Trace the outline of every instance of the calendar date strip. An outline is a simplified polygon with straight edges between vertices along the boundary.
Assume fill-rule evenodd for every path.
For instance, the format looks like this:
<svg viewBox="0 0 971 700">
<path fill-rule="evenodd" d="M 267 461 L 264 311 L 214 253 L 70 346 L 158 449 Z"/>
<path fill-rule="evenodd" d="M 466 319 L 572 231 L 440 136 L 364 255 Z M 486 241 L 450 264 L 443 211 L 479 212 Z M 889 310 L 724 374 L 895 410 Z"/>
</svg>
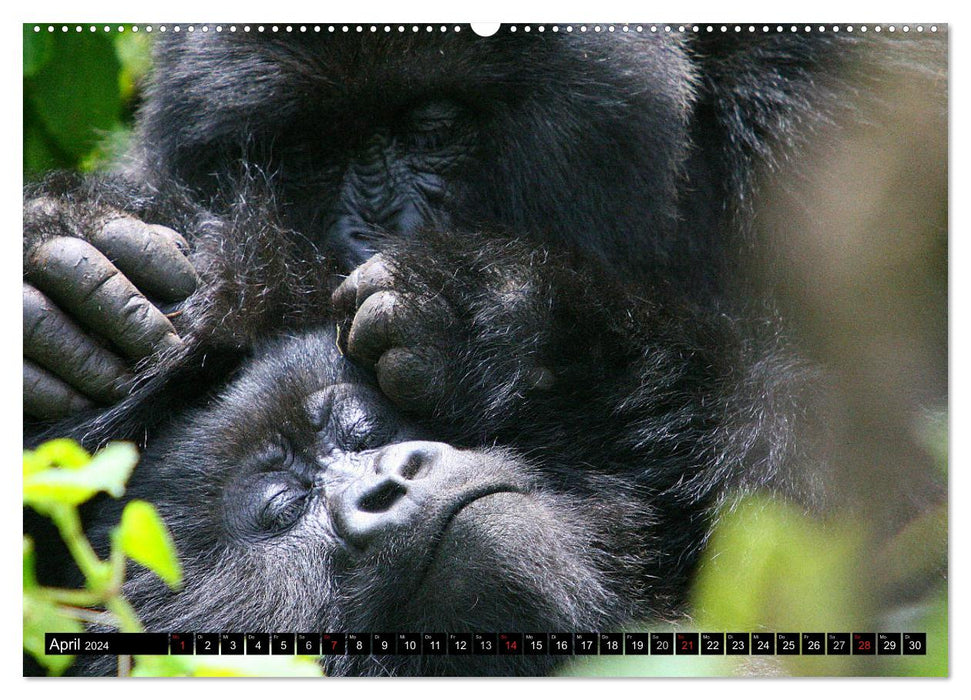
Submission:
<svg viewBox="0 0 971 700">
<path fill-rule="evenodd" d="M 749 632 L 478 633 L 189 633 L 46 633 L 45 650 L 48 655 L 291 655 L 296 654 L 316 656 L 342 655 L 558 655 L 573 656 L 596 655 L 820 655 L 926 655 L 926 633 L 902 632 L 875 633 Z"/>
</svg>

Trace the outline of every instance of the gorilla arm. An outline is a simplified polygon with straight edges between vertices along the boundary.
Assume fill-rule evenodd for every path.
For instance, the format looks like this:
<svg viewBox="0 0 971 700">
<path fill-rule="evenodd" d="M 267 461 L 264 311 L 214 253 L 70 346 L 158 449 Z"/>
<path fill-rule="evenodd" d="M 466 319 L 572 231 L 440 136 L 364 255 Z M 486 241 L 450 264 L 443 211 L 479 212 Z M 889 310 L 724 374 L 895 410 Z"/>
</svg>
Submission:
<svg viewBox="0 0 971 700">
<path fill-rule="evenodd" d="M 786 420 L 802 397 L 803 376 L 774 332 L 764 339 L 744 317 L 712 304 L 706 308 L 659 288 L 627 285 L 586 257 L 548 251 L 519 240 L 484 236 L 450 237 L 431 234 L 397 245 L 354 271 L 334 294 L 342 346 L 351 357 L 374 370 L 382 390 L 403 410 L 431 421 L 456 443 L 482 444 L 492 440 L 540 453 L 551 444 L 571 446 L 574 463 L 606 464 L 650 474 L 651 485 L 689 499 L 704 497 L 729 480 L 762 483 L 772 480 L 789 456 L 791 429 Z"/>
</svg>

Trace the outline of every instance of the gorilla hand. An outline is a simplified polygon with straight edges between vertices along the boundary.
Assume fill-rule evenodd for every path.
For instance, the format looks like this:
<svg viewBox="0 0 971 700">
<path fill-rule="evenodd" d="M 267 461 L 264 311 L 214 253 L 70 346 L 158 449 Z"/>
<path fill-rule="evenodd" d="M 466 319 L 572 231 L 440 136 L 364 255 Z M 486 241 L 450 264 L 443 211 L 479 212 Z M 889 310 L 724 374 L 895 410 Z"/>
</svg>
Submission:
<svg viewBox="0 0 971 700">
<path fill-rule="evenodd" d="M 497 242 L 485 257 L 475 245 L 447 244 L 448 252 L 438 249 L 439 240 L 424 240 L 407 251 L 400 248 L 375 256 L 351 273 L 333 294 L 333 304 L 339 320 L 339 346 L 350 358 L 375 371 L 380 388 L 400 409 L 424 417 L 448 418 L 449 423 L 472 421 L 493 426 L 510 421 L 531 396 L 546 395 L 555 384 L 555 363 L 549 359 L 552 336 L 555 332 L 549 288 L 543 283 L 545 258 L 531 266 L 529 253 Z M 432 251 L 436 265 L 421 264 L 419 250 Z"/>
<path fill-rule="evenodd" d="M 167 227 L 146 224 L 108 207 L 40 196 L 25 203 L 23 308 L 24 414 L 41 419 L 63 417 L 97 404 L 111 404 L 125 395 L 131 380 L 131 366 L 164 349 L 181 345 L 181 340 L 165 312 L 167 304 L 182 301 L 194 291 L 199 278 L 186 256 L 188 245 L 183 237 Z"/>
<path fill-rule="evenodd" d="M 338 344 L 343 352 L 374 371 L 382 391 L 400 407 L 420 415 L 431 415 L 444 399 L 448 386 L 446 349 L 437 340 L 456 323 L 453 311 L 442 297 L 420 298 L 413 294 L 396 290 L 394 277 L 387 259 L 381 255 L 376 255 L 351 273 L 333 294 L 333 301 L 338 313 L 353 319 L 349 324 L 339 326 Z"/>
</svg>

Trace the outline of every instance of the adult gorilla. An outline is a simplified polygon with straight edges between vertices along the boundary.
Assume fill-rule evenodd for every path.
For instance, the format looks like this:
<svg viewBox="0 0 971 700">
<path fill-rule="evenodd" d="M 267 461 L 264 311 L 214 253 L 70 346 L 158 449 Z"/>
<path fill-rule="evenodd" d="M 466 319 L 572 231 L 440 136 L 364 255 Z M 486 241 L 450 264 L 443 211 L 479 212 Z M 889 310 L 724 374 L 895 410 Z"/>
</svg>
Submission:
<svg viewBox="0 0 971 700">
<path fill-rule="evenodd" d="M 751 318 L 750 300 L 734 288 L 736 262 L 746 248 L 742 210 L 755 161 L 772 162 L 777 144 L 798 144 L 801 132 L 827 116 L 838 56 L 849 57 L 855 42 L 830 36 L 706 36 L 674 33 L 503 33 L 484 39 L 467 30 L 439 34 L 247 33 L 239 31 L 169 33 L 159 40 L 154 79 L 138 119 L 138 138 L 126 164 L 117 174 L 82 178 L 59 175 L 27 190 L 24 243 L 25 413 L 41 421 L 84 412 L 93 419 L 81 433 L 92 439 L 145 435 L 165 410 L 182 408 L 224 377 L 254 341 L 285 329 L 299 329 L 333 317 L 329 296 L 343 274 L 396 243 L 413 250 L 430 276 L 456 271 L 421 253 L 443 234 L 470 254 L 519 242 L 512 270 L 496 268 L 492 287 L 513 298 L 570 309 L 603 302 L 613 325 L 621 325 L 642 302 L 669 308 L 675 324 L 692 325 L 695 316 Z M 557 361 L 596 371 L 610 366 L 624 376 L 652 327 L 618 328 L 620 343 L 602 346 L 600 325 L 584 338 L 562 338 L 531 302 L 506 305 L 498 332 L 510 334 L 497 346 L 480 343 L 472 384 L 513 396 L 556 379 Z M 533 356 L 526 371 L 508 354 L 511 347 Z"/>
</svg>

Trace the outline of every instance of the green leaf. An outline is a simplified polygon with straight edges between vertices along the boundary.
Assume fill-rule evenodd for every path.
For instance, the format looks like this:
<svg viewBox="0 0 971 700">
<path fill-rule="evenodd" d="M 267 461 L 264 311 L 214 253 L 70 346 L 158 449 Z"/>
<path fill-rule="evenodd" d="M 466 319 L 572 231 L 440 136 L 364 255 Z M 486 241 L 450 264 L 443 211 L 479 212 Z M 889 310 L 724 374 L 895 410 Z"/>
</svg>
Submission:
<svg viewBox="0 0 971 700">
<path fill-rule="evenodd" d="M 25 591 L 23 598 L 23 646 L 32 656 L 52 674 L 61 675 L 74 661 L 74 656 L 49 655 L 45 654 L 45 633 L 63 632 L 68 633 L 79 633 L 84 631 L 80 622 L 66 613 L 63 609 L 32 592 Z"/>
<path fill-rule="evenodd" d="M 39 446 L 35 451 L 38 457 L 53 466 L 62 468 L 75 469 L 82 467 L 90 463 L 92 456 L 76 442 L 69 439 L 61 438 L 46 442 Z"/>
<path fill-rule="evenodd" d="M 879 575 L 882 580 L 893 581 L 898 586 L 905 586 L 909 582 L 917 582 L 929 580 L 938 572 L 946 571 L 948 559 L 948 503 L 941 503 L 914 518 L 896 534 L 883 548 L 875 562 L 880 567 Z"/>
<path fill-rule="evenodd" d="M 57 35 L 50 44 L 51 54 L 39 66 L 32 60 L 31 67 L 36 69 L 25 80 L 25 98 L 30 101 L 45 129 L 63 150 L 80 158 L 91 149 L 99 138 L 99 132 L 107 130 L 119 123 L 122 105 L 119 78 L 120 65 L 112 38 L 102 33 L 72 32 Z"/>
<path fill-rule="evenodd" d="M 93 171 L 116 161 L 128 151 L 132 136 L 130 129 L 118 126 L 102 134 L 102 138 L 88 154 L 79 161 L 78 166 L 82 171 Z"/>
<path fill-rule="evenodd" d="M 49 463 L 45 460 L 37 455 L 36 452 L 25 450 L 23 453 L 23 478 L 25 479 L 29 476 L 41 472 L 50 467 Z"/>
<path fill-rule="evenodd" d="M 206 677 L 232 677 L 237 676 L 260 677 L 320 677 L 324 673 L 314 658 L 305 656 L 265 656 L 216 657 L 198 656 L 136 656 L 132 675 L 136 677 L 160 677 L 183 676 Z"/>
<path fill-rule="evenodd" d="M 924 606 L 919 610 L 917 619 L 910 622 L 904 629 L 926 632 L 926 655 L 905 655 L 893 658 L 900 663 L 899 673 L 910 676 L 937 677 L 948 677 L 948 648 L 949 644 L 948 631 L 948 607 L 946 586 L 941 586 L 939 590 L 925 600 Z"/>
<path fill-rule="evenodd" d="M 143 32 L 126 32 L 114 34 L 114 39 L 117 53 L 121 66 L 119 77 L 119 85 L 123 99 L 131 99 L 137 91 L 139 84 L 147 77 L 152 65 L 152 49 L 153 43 L 152 36 Z"/>
<path fill-rule="evenodd" d="M 121 523 L 116 532 L 116 540 L 126 555 L 131 559 L 154 572 L 173 589 L 178 588 L 182 582 L 182 573 L 173 541 L 161 518 L 154 507 L 145 501 L 133 500 L 126 505 L 122 514 Z"/>
<path fill-rule="evenodd" d="M 46 31 L 34 32 L 32 24 L 24 24 L 23 29 L 23 75 L 27 77 L 33 75 L 49 61 L 53 53 L 54 38 Z"/>
<path fill-rule="evenodd" d="M 74 468 L 51 468 L 27 473 L 27 469 L 35 469 L 36 463 L 32 461 L 30 467 L 25 466 L 23 501 L 44 514 L 51 506 L 59 504 L 76 506 L 86 501 L 99 492 L 103 491 L 117 498 L 123 495 L 126 483 L 138 459 L 138 453 L 134 446 L 128 443 L 112 443 L 96 454 L 85 466 Z"/>
<path fill-rule="evenodd" d="M 24 535 L 23 540 L 23 591 L 26 592 L 34 590 L 39 587 L 36 577 L 36 566 L 34 546 L 32 539 Z"/>
<path fill-rule="evenodd" d="M 24 112 L 24 133 L 23 146 L 24 172 L 32 177 L 37 174 L 68 165 L 62 162 L 58 155 L 52 147 L 49 137 L 36 123 L 36 118 L 31 114 Z"/>
</svg>

